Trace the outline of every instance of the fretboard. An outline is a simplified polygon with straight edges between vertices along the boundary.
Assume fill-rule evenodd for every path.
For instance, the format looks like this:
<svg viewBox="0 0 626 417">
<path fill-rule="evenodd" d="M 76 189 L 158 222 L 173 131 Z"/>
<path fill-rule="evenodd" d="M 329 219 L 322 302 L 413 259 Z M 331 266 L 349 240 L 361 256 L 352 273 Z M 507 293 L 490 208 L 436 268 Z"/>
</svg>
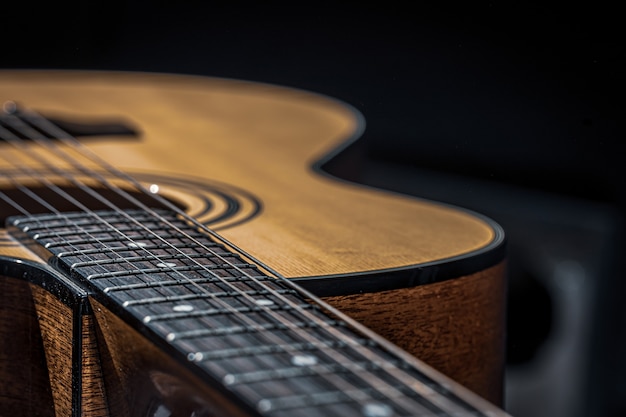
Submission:
<svg viewBox="0 0 626 417">
<path fill-rule="evenodd" d="M 8 219 L 8 229 L 25 236 L 48 252 L 51 264 L 93 292 L 124 310 L 163 341 L 167 342 L 193 365 L 200 368 L 208 380 L 221 385 L 262 416 L 353 416 L 376 417 L 429 415 L 485 416 L 489 414 L 478 409 L 410 363 L 309 299 L 295 287 L 265 273 L 260 268 L 174 213 L 163 210 L 147 212 L 137 210 L 120 212 L 108 211 L 50 214 Z"/>
</svg>

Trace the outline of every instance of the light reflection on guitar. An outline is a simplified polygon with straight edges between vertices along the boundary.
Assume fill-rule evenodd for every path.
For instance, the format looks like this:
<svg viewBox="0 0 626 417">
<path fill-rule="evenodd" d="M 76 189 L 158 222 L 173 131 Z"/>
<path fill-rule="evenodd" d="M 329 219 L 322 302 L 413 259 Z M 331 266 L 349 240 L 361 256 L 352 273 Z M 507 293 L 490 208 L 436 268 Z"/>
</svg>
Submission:
<svg viewBox="0 0 626 417">
<path fill-rule="evenodd" d="M 0 345 L 0 375 L 15 382 L 0 389 L 1 407 L 15 413 L 49 415 L 222 415 L 501 415 L 498 410 L 318 300 L 310 291 L 494 402 L 500 402 L 503 355 L 503 235 L 498 226 L 480 216 L 446 206 L 361 187 L 335 179 L 311 167 L 363 132 L 362 118 L 347 105 L 309 93 L 243 82 L 151 74 L 6 72 L 0 75 L 0 99 L 22 102 L 26 109 L 6 109 L 0 131 L 0 206 L 8 227 L 0 231 L 1 298 L 0 331 L 7 341 Z M 116 116 L 142 131 L 139 138 L 107 134 L 77 141 L 63 130 Z M 53 123 L 28 109 L 72 124 Z"/>
</svg>

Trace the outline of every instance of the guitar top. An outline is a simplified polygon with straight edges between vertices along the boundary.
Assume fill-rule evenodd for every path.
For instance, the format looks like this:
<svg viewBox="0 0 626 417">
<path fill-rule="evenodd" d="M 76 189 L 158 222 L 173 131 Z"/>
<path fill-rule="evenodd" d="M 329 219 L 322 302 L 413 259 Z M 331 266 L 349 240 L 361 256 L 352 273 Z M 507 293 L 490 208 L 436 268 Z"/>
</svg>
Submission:
<svg viewBox="0 0 626 417">
<path fill-rule="evenodd" d="M 0 334 L 19 334 L 23 328 L 38 327 L 40 339 L 24 336 L 25 346 L 0 345 L 0 376 L 12 375 L 12 362 L 39 363 L 46 370 L 20 379 L 52 405 L 40 415 L 181 415 L 350 415 L 386 417 L 397 415 L 505 415 L 318 299 L 321 295 L 338 308 L 380 317 L 375 308 L 389 310 L 392 302 L 365 309 L 362 297 L 395 294 L 427 297 L 417 303 L 434 313 L 433 300 L 453 305 L 445 317 L 466 316 L 455 326 L 469 329 L 473 336 L 441 336 L 441 340 L 468 341 L 455 356 L 492 354 L 500 362 L 504 236 L 498 225 L 479 215 L 437 203 L 368 188 L 337 179 L 322 171 L 321 165 L 364 132 L 364 119 L 350 106 L 312 93 L 240 81 L 171 75 L 97 72 L 0 71 L 0 100 L 6 103 L 0 131 L 0 215 L 6 227 L 0 230 Z M 13 411 L 32 401 L 34 394 L 0 391 Z M 476 335 L 488 327 L 491 339 L 481 345 Z M 384 323 L 380 332 L 393 327 L 406 328 L 406 323 Z M 492 381 L 501 365 L 487 367 Z M 469 312 L 484 303 L 487 314 Z M 6 317 L 16 307 L 20 312 L 14 320 Z M 493 291 L 493 300 L 480 301 Z"/>
</svg>

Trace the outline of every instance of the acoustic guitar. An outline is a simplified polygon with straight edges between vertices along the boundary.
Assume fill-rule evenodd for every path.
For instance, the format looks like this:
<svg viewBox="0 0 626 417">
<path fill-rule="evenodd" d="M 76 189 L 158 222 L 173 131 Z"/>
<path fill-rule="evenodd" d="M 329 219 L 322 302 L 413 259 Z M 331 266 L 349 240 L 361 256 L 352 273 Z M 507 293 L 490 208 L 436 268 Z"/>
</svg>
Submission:
<svg viewBox="0 0 626 417">
<path fill-rule="evenodd" d="M 141 73 L 0 71 L 0 212 L 4 226 L 0 231 L 0 416 L 346 416 L 504 416 L 499 407 L 503 366 L 504 272 L 504 238 L 499 226 L 482 216 L 445 205 L 364 187 L 333 177 L 322 166 L 364 131 L 364 120 L 352 107 L 317 94 L 233 80 Z"/>
</svg>

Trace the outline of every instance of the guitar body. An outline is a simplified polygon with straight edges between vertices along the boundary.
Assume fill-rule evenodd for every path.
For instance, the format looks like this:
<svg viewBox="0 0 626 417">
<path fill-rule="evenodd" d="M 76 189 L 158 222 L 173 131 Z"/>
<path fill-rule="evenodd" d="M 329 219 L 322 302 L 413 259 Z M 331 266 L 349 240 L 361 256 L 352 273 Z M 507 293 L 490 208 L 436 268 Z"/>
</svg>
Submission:
<svg viewBox="0 0 626 417">
<path fill-rule="evenodd" d="M 137 133 L 133 135 L 103 133 L 77 138 L 101 158 L 134 177 L 156 194 L 165 197 L 255 259 L 321 297 L 376 332 L 493 402 L 500 403 L 503 362 L 504 291 L 503 236 L 499 227 L 481 216 L 448 206 L 368 188 L 331 177 L 318 168 L 347 143 L 357 139 L 364 130 L 362 118 L 350 107 L 322 96 L 270 86 L 229 80 L 150 74 L 19 71 L 0 73 L 0 100 L 12 100 L 47 117 L 86 125 L 112 121 Z M 0 231 L 0 372 L 0 409 L 22 410 L 25 415 L 68 415 L 80 403 L 85 415 L 135 414 L 123 393 L 137 384 L 145 356 L 157 364 L 170 360 L 146 339 L 64 277 L 60 277 L 37 252 L 4 229 Z M 33 179 L 23 178 L 8 161 L 16 161 L 73 194 L 72 187 L 59 173 L 49 172 L 27 152 L 36 148 L 35 143 L 18 150 L 0 141 L 0 152 L 10 158 L 0 159 L 0 190 L 16 195 L 16 182 L 31 186 Z M 64 172 L 80 176 L 75 167 L 60 159 L 52 162 Z M 19 213 L 2 205 L 2 220 Z M 193 375 L 182 372 L 187 385 L 195 386 Z M 49 404 L 27 410 L 23 404 Z M 142 346 L 142 356 L 134 347 Z"/>
</svg>

